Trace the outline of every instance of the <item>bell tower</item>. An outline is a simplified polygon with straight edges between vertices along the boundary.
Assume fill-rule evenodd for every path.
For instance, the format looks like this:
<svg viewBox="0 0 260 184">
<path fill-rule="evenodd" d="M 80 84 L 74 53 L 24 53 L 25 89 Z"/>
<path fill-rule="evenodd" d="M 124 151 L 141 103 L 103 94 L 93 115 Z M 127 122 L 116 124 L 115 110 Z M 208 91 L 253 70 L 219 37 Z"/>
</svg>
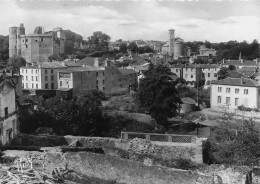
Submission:
<svg viewBox="0 0 260 184">
<path fill-rule="evenodd" d="M 171 56 L 173 56 L 174 52 L 174 44 L 175 34 L 175 30 L 174 29 L 170 29 L 169 32 L 169 49 L 168 54 Z"/>
</svg>

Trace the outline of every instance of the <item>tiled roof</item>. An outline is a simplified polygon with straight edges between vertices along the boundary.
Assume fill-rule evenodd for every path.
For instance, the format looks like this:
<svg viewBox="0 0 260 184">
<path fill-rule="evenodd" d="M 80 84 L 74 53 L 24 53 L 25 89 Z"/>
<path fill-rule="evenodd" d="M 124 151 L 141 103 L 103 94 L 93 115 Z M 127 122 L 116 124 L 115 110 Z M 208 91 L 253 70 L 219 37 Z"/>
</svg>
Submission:
<svg viewBox="0 0 260 184">
<path fill-rule="evenodd" d="M 98 59 L 99 63 L 99 66 L 104 66 L 105 60 L 105 58 L 99 57 L 98 58 L 92 57 L 86 57 L 76 62 L 77 64 L 81 65 L 85 65 L 94 66 L 95 64 L 95 59 Z"/>
<path fill-rule="evenodd" d="M 59 70 L 61 72 L 75 72 L 90 71 L 97 71 L 95 69 L 83 67 L 76 67 L 74 68 L 67 68 Z"/>
<path fill-rule="evenodd" d="M 171 65 L 170 68 L 200 68 L 198 67 L 203 68 L 220 68 L 220 66 L 218 65 L 212 64 L 214 65 L 208 64 L 192 64 L 186 65 L 182 64 L 178 64 L 176 65 Z"/>
<path fill-rule="evenodd" d="M 249 78 L 254 77 L 260 74 L 258 74 L 258 69 L 254 67 L 241 67 L 243 68 L 236 70 L 244 76 L 244 77 L 248 77 Z"/>
<path fill-rule="evenodd" d="M 256 80 L 251 79 L 247 78 L 227 78 L 220 80 L 216 81 L 212 81 L 211 84 L 222 85 L 238 86 L 254 87 L 255 87 L 259 86 Z"/>
<path fill-rule="evenodd" d="M 44 62 L 31 66 L 25 66 L 20 68 L 25 69 L 30 69 L 45 68 L 66 68 L 66 66 L 64 66 L 60 63 L 56 62 Z"/>
<path fill-rule="evenodd" d="M 73 61 L 64 61 L 65 66 L 72 67 L 80 67 L 82 66 L 78 64 Z"/>
<path fill-rule="evenodd" d="M 186 98 L 181 98 L 182 103 L 187 104 L 192 104 L 190 105 L 196 104 L 196 101 L 188 97 L 184 97 Z"/>
<path fill-rule="evenodd" d="M 259 65 L 256 61 L 252 60 L 245 60 L 242 62 L 239 60 L 232 60 L 228 61 L 222 65 L 227 65 L 242 66 L 259 66 Z"/>
<path fill-rule="evenodd" d="M 124 75 L 135 74 L 136 72 L 132 69 L 118 69 L 119 72 Z"/>
</svg>

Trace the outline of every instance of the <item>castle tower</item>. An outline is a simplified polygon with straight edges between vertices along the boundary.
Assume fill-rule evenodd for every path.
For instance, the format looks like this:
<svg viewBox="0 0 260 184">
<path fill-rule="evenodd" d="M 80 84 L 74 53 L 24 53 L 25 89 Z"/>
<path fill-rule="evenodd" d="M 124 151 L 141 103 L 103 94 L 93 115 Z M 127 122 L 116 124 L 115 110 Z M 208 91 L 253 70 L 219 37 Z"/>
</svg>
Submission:
<svg viewBox="0 0 260 184">
<path fill-rule="evenodd" d="M 25 34 L 25 29 L 23 25 L 24 24 L 20 24 L 20 27 L 10 27 L 9 30 L 9 58 L 19 56 L 21 56 L 21 40 L 20 36 Z"/>
<path fill-rule="evenodd" d="M 170 56 L 173 56 L 174 52 L 174 45 L 175 31 L 174 29 L 170 29 L 169 32 L 169 51 L 168 52 Z"/>
<path fill-rule="evenodd" d="M 25 29 L 23 24 L 21 22 L 20 27 L 17 28 L 17 56 L 21 57 L 21 35 L 25 35 Z"/>
</svg>

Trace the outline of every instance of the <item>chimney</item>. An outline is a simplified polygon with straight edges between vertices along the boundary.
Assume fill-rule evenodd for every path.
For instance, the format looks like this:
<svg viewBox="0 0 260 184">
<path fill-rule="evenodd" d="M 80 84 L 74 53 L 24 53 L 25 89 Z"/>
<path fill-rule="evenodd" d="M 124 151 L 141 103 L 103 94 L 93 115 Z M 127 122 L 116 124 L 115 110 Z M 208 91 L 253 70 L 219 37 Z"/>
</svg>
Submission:
<svg viewBox="0 0 260 184">
<path fill-rule="evenodd" d="M 6 80 L 6 69 L 4 69 L 2 75 L 4 80 L 5 78 Z"/>
<path fill-rule="evenodd" d="M 222 62 L 224 65 L 225 61 L 225 60 L 224 57 Z"/>
<path fill-rule="evenodd" d="M 94 58 L 94 66 L 99 67 L 99 62 L 98 58 Z"/>
<path fill-rule="evenodd" d="M 106 58 L 105 63 L 106 68 L 108 66 L 110 66 L 110 60 L 109 62 L 108 58 Z"/>
<path fill-rule="evenodd" d="M 241 77 L 241 84 L 242 86 L 244 82 L 244 78 L 242 77 Z"/>
<path fill-rule="evenodd" d="M 241 64 L 245 63 L 244 62 L 243 58 L 242 60 L 241 58 Z"/>
</svg>

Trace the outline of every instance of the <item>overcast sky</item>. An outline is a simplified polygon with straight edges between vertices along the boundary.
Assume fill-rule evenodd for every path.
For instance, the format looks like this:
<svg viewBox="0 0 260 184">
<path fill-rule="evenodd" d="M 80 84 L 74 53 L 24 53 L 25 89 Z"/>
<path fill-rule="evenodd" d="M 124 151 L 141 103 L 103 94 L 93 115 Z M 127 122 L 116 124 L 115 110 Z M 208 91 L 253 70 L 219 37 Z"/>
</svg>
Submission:
<svg viewBox="0 0 260 184">
<path fill-rule="evenodd" d="M 44 25 L 45 30 L 50 30 L 55 27 L 61 27 L 75 32 L 81 34 L 85 39 L 95 31 L 101 31 L 106 33 L 111 36 L 112 41 L 122 38 L 124 40 L 142 39 L 145 40 L 159 40 L 166 41 L 168 37 L 168 30 L 171 28 L 175 29 L 175 34 L 187 41 L 204 41 L 219 42 L 233 40 L 253 42 L 254 38 L 260 41 L 260 0 L 250 1 L 210 1 L 176 1 L 140 1 L 142 0 L 118 1 L 114 0 L 108 1 L 99 1 L 95 0 L 89 1 L 78 0 L 76 1 L 62 0 L 56 1 L 52 0 L 44 1 L 40 0 L 26 1 L 9 1 L 5 0 L 0 2 L 0 34 L 7 35 L 9 26 L 19 26 L 20 23 L 24 23 L 26 29 L 26 33 L 31 33 L 36 26 Z"/>
</svg>

